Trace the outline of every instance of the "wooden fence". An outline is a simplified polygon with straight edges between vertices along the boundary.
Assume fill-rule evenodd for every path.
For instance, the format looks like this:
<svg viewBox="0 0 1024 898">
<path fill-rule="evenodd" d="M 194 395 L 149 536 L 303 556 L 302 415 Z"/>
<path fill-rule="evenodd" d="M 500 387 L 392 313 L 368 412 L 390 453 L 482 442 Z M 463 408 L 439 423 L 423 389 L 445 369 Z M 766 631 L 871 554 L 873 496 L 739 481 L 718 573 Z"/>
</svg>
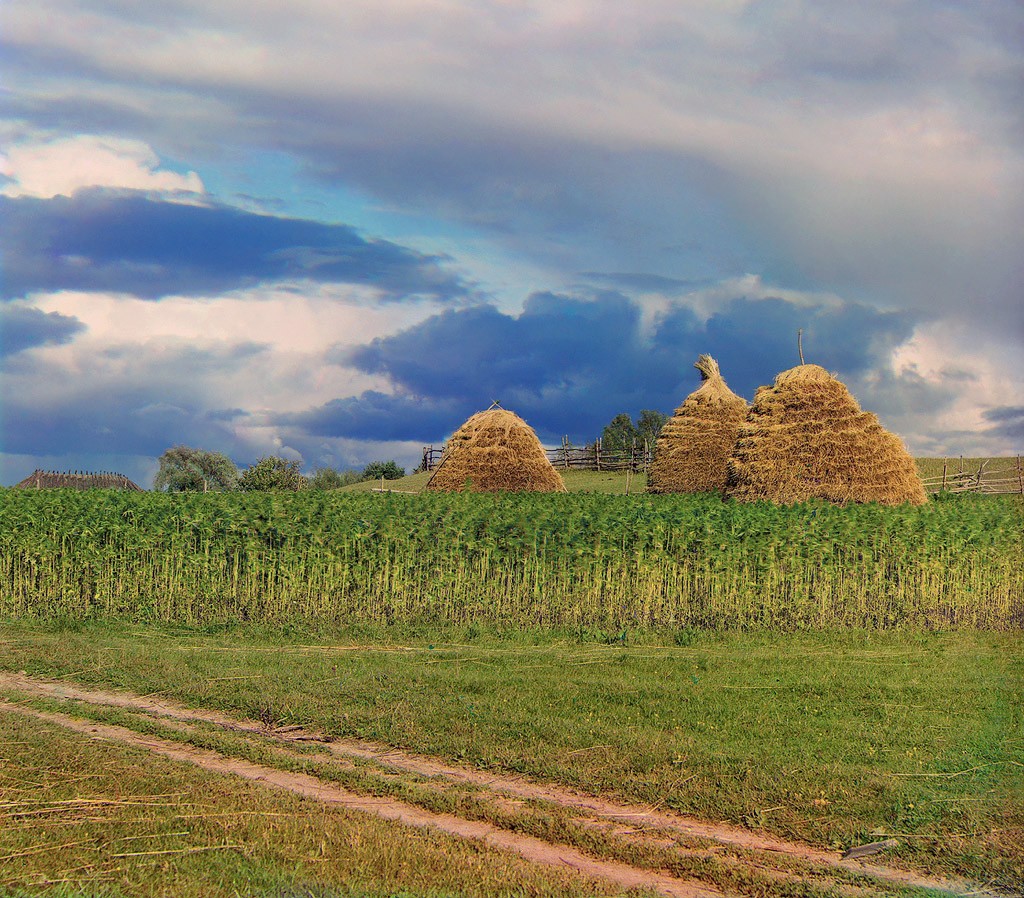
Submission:
<svg viewBox="0 0 1024 898">
<path fill-rule="evenodd" d="M 981 462 L 976 470 L 966 467 L 962 457 L 958 460 L 944 460 L 943 474 L 924 478 L 925 492 L 932 493 L 947 492 L 956 493 L 973 492 L 985 494 L 1024 494 L 1024 466 L 1020 455 L 1014 459 L 988 459 Z"/>
<path fill-rule="evenodd" d="M 988 459 L 981 461 L 977 468 L 966 465 L 963 458 L 943 461 L 943 474 L 922 478 L 927 493 L 949 492 L 954 493 L 974 492 L 985 494 L 1024 494 L 1024 460 L 1019 456 L 1014 459 Z M 544 449 L 548 459 L 556 468 L 586 470 L 647 472 L 653 456 L 653 446 L 646 441 L 636 442 L 627 450 L 605 450 L 599 440 L 587 446 L 574 446 L 564 437 L 561 446 Z M 444 447 L 425 446 L 423 450 L 421 470 L 433 470 L 440 461 Z"/>
<path fill-rule="evenodd" d="M 653 457 L 653 447 L 647 440 L 633 442 L 632 446 L 624 450 L 609 450 L 604 448 L 600 439 L 587 446 L 572 446 L 567 438 L 563 438 L 562 445 L 544 449 L 547 458 L 555 468 L 606 471 L 631 471 L 635 473 L 646 472 Z M 421 470 L 433 470 L 439 463 L 444 449 L 426 445 L 423 450 Z"/>
</svg>

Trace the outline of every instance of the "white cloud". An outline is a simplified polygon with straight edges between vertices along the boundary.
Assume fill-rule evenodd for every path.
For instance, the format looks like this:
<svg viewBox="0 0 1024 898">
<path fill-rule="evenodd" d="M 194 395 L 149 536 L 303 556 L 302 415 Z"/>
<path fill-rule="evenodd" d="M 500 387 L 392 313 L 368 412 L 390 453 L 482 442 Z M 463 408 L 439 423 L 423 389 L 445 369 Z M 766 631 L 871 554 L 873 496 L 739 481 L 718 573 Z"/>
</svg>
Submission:
<svg viewBox="0 0 1024 898">
<path fill-rule="evenodd" d="M 971 325 L 945 321 L 919 326 L 910 340 L 895 349 L 892 360 L 893 379 L 879 373 L 865 379 L 864 390 L 872 411 L 886 409 L 889 413 L 886 420 L 902 435 L 915 454 L 946 456 L 966 456 L 1011 455 L 1020 453 L 1024 448 L 1007 437 L 990 434 L 992 422 L 985 417 L 985 412 L 1007 406 L 1019 406 L 1024 395 L 1024 349 L 1009 333 L 1003 341 L 996 341 Z"/>
<path fill-rule="evenodd" d="M 59 195 L 71 196 L 78 189 L 90 187 L 123 188 L 171 194 L 203 194 L 205 190 L 201 177 L 193 171 L 182 174 L 160 167 L 160 159 L 149 145 L 139 140 L 87 135 L 44 142 L 27 142 L 10 147 L 0 158 L 0 173 L 8 180 L 0 192 L 9 197 L 24 196 L 50 198 Z"/>
<path fill-rule="evenodd" d="M 438 310 L 430 303 L 382 308 L 372 303 L 373 290 L 316 284 L 303 293 L 279 285 L 212 298 L 169 297 L 157 303 L 128 296 L 64 292 L 34 296 L 34 304 L 44 311 L 76 316 L 87 328 L 70 343 L 27 350 L 4 373 L 4 391 L 59 429 L 67 426 L 70 409 L 101 408 L 103 416 L 115 417 L 129 434 L 182 427 L 176 439 L 227 452 L 243 465 L 266 453 L 301 459 L 305 467 L 328 465 L 355 466 L 377 456 L 413 463 L 421 447 L 411 444 L 383 444 L 323 438 L 292 446 L 284 428 L 275 423 L 280 413 L 297 412 L 369 390 L 389 390 L 387 378 L 348 369 L 326 359 L 335 347 L 361 344 L 415 323 Z M 25 460 L 11 455 L 0 467 L 7 480 L 18 480 Z M 55 454 L 55 466 L 98 464 L 79 460 L 70 446 L 67 455 Z M 222 419 L 193 421 L 191 417 L 228 409 L 240 411 Z M 152 478 L 144 458 L 122 462 L 129 474 L 143 470 Z"/>
<path fill-rule="evenodd" d="M 120 352 L 131 347 L 142 362 L 159 368 L 161 358 L 186 347 L 216 351 L 247 344 L 264 346 L 268 350 L 257 365 L 242 361 L 214 373 L 204 372 L 211 401 L 254 411 L 297 411 L 314 404 L 384 386 L 386 382 L 322 361 L 331 347 L 357 345 L 419 322 L 438 310 L 432 303 L 383 307 L 371 304 L 373 290 L 335 285 L 312 285 L 303 294 L 278 285 L 209 298 L 171 297 L 155 302 L 122 295 L 87 294 L 65 291 L 33 298 L 41 310 L 74 316 L 86 325 L 86 332 L 71 344 L 46 351 L 47 363 L 54 366 L 55 376 L 34 384 L 36 390 L 47 391 L 49 385 L 65 380 L 55 374 L 60 368 L 85 384 L 103 376 L 110 382 L 138 371 L 139 362 Z"/>
</svg>

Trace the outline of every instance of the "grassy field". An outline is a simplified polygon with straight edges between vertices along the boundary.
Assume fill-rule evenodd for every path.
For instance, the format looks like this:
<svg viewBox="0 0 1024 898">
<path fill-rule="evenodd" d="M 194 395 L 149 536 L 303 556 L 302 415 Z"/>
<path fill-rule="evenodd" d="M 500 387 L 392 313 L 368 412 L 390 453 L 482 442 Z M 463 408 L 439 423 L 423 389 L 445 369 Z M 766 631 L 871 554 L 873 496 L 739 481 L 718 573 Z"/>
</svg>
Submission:
<svg viewBox="0 0 1024 898">
<path fill-rule="evenodd" d="M 1019 628 L 1024 620 L 1024 500 L 1018 497 L 947 497 L 918 508 L 869 505 L 839 508 L 821 502 L 787 507 L 723 502 L 715 496 L 621 496 L 590 493 L 514 495 L 298 493 L 164 494 L 5 491 L 0 496 L 0 615 L 114 616 L 195 624 L 232 620 L 285 623 L 296 620 L 483 623 L 622 631 L 636 630 L 948 627 Z"/>
<path fill-rule="evenodd" d="M 277 723 L 311 726 L 339 736 L 358 736 L 495 771 L 507 771 L 840 849 L 889 836 L 900 839 L 897 860 L 920 869 L 953 873 L 1019 890 L 1024 887 L 1024 651 L 1017 636 L 986 633 L 705 634 L 682 646 L 649 636 L 640 644 L 612 645 L 568 639 L 540 631 L 503 635 L 471 629 L 423 630 L 392 628 L 286 633 L 248 628 L 214 632 L 97 622 L 63 627 L 21 621 L 4 624 L 0 668 L 165 696 Z M 192 863 L 237 865 L 239 858 L 212 856 Z M 204 842 L 226 839 L 211 821 Z M 175 789 L 154 785 L 144 787 L 155 794 Z"/>
<path fill-rule="evenodd" d="M 642 493 L 646 488 L 646 474 L 642 473 L 628 477 L 622 472 L 603 472 L 580 470 L 560 470 L 568 492 L 590 492 L 624 494 L 627 488 L 631 494 Z M 914 459 L 920 476 L 926 478 L 942 477 L 944 465 L 950 478 L 963 467 L 964 471 L 974 475 L 983 463 L 987 469 L 1015 470 L 1017 462 L 1016 457 L 959 457 L 946 459 L 922 457 Z M 422 492 L 429 478 L 429 473 L 418 473 L 392 481 L 385 481 L 382 488 L 415 493 Z M 342 488 L 346 491 L 367 492 L 381 489 L 381 481 L 365 481 Z"/>
<path fill-rule="evenodd" d="M 625 494 L 627 486 L 627 475 L 621 472 L 604 472 L 581 470 L 566 470 L 561 472 L 567 492 L 588 492 Z M 392 489 L 396 491 L 416 493 L 423 491 L 430 476 L 429 472 L 421 472 L 394 480 L 382 482 L 378 480 L 364 481 L 341 488 L 345 492 L 369 492 Z M 629 493 L 634 494 L 645 492 L 646 487 L 646 473 L 628 476 Z"/>
<path fill-rule="evenodd" d="M 192 769 L 140 749 L 127 749 L 81 738 L 58 727 L 0 711 L 0 864 L 0 896 L 180 896 L 184 898 L 235 898 L 240 895 L 287 896 L 291 898 L 436 898 L 443 895 L 585 897 L 613 893 L 613 888 L 571 873 L 533 865 L 501 852 L 438 833 L 408 828 L 367 815 L 327 806 L 227 777 Z"/>
<path fill-rule="evenodd" d="M 741 505 L 709 496 L 625 496 L 623 475 L 571 472 L 569 495 L 528 496 L 336 493 L 187 495 L 0 491 L 0 669 L 162 696 L 275 724 L 298 724 L 338 736 L 369 739 L 454 762 L 725 822 L 834 850 L 883 838 L 898 838 L 897 863 L 1024 891 L 1024 526 L 1024 501 L 1017 497 L 945 496 L 918 508 Z M 236 894 L 245 882 L 280 896 L 598 895 L 603 888 L 433 834 L 409 840 L 390 825 L 316 807 L 81 739 L 0 709 L 0 894 L 69 894 Z M 368 794 L 413 801 L 441 813 L 457 805 L 498 826 L 558 841 L 615 861 L 641 860 L 743 895 L 816 898 L 845 894 L 846 885 L 814 881 L 802 886 L 694 852 L 680 860 L 594 836 L 575 819 L 540 807 L 491 807 L 472 794 L 438 796 L 419 783 L 332 767 L 328 775 Z M 248 759 L 253 746 L 196 728 L 180 738 Z M 143 716 L 79 708 L 76 712 L 157 735 L 158 724 Z M 26 710 L 68 710 L 11 693 Z"/>
</svg>

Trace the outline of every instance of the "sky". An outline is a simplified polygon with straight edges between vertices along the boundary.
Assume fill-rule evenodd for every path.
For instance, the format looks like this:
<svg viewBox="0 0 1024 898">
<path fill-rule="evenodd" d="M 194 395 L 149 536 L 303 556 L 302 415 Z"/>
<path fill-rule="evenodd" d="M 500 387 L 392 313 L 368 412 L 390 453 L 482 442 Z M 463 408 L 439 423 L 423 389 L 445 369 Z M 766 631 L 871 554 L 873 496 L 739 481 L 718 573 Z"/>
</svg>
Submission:
<svg viewBox="0 0 1024 898">
<path fill-rule="evenodd" d="M 746 398 L 797 362 L 798 329 L 806 359 L 831 371 L 918 456 L 1024 453 L 1024 7 L 1018 1 L 864 0 L 650 0 L 636 5 L 602 0 L 216 0 L 5 0 L 0 6 L 0 485 L 14 484 L 35 469 L 119 471 L 150 487 L 161 452 L 178 443 L 225 453 L 243 468 L 268 454 L 299 461 L 305 472 L 391 459 L 412 468 L 426 445 L 439 446 L 469 415 L 497 401 L 526 418 L 546 445 L 589 442 L 619 412 L 672 411 L 700 382 L 692 363 L 701 352 L 716 356 L 729 386 Z"/>
</svg>

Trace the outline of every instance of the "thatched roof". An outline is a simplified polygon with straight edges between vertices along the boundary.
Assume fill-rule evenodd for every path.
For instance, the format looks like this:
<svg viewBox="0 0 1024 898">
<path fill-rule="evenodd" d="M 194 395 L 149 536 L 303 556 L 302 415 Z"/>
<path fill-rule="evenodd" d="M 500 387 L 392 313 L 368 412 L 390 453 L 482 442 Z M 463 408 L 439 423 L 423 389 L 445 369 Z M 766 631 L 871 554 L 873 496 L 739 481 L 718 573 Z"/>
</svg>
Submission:
<svg viewBox="0 0 1024 898">
<path fill-rule="evenodd" d="M 142 491 L 141 487 L 122 474 L 110 472 L 93 473 L 83 472 L 54 472 L 37 469 L 31 475 L 15 485 L 15 488 L 28 489 L 75 489 L 79 490 L 96 489 L 112 489 L 134 491 Z"/>
<path fill-rule="evenodd" d="M 773 387 L 759 387 L 745 423 L 741 428 L 729 465 L 728 495 L 742 501 L 767 500 L 786 504 L 819 497 L 837 503 L 876 501 L 890 506 L 904 503 L 923 504 L 927 498 L 915 464 L 899 438 L 884 429 L 874 414 L 862 411 L 844 384 L 817 365 L 801 365 L 778 375 Z"/>
<path fill-rule="evenodd" d="M 687 397 L 663 427 L 655 444 L 655 455 L 648 472 L 648 491 L 657 493 L 722 491 L 726 486 L 727 463 L 747 410 L 747 402 L 731 391 L 721 375 L 717 362 L 710 355 L 701 355 L 694 366 L 701 372 L 702 385 Z"/>
<path fill-rule="evenodd" d="M 425 488 L 432 491 L 456 491 L 491 492 L 510 491 L 564 492 L 565 488 L 560 475 L 551 465 L 533 429 L 518 415 L 499 407 L 492 407 L 469 418 L 449 439 L 441 459 Z"/>
</svg>

